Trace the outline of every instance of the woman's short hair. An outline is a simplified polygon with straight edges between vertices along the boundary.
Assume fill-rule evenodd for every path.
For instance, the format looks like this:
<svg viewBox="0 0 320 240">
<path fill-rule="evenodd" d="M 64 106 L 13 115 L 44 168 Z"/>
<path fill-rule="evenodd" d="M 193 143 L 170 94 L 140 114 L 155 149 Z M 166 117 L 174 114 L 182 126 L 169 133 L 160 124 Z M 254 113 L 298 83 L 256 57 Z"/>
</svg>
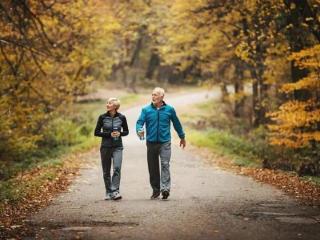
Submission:
<svg viewBox="0 0 320 240">
<path fill-rule="evenodd" d="M 120 100 L 116 98 L 112 97 L 113 98 L 109 98 L 108 101 L 109 102 L 111 102 L 115 107 L 117 111 L 120 107 Z"/>
<path fill-rule="evenodd" d="M 157 87 L 155 88 L 154 88 L 153 92 L 155 92 L 159 93 L 160 96 L 164 96 L 165 94 L 165 90 L 163 88 Z"/>
</svg>

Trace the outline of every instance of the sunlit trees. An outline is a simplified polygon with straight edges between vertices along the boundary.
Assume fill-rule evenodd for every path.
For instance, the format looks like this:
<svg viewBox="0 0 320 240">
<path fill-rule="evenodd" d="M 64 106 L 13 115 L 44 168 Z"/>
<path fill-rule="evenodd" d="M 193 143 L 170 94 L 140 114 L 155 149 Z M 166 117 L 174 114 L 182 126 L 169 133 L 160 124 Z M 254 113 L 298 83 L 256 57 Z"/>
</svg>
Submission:
<svg viewBox="0 0 320 240">
<path fill-rule="evenodd" d="M 21 157 L 37 148 L 48 130 L 48 123 L 63 110 L 67 110 L 67 105 L 78 95 L 85 93 L 88 85 L 93 79 L 91 73 L 94 67 L 100 65 L 100 71 L 110 72 L 111 67 L 113 62 L 106 52 L 111 49 L 114 41 L 113 35 L 119 29 L 119 25 L 110 13 L 111 11 L 105 1 L 15 1 L 7 0 L 0 3 L 0 72 L 1 84 L 0 88 L 1 96 L 0 105 L 1 117 L 0 124 L 1 128 L 0 145 L 1 159 Z"/>
<path fill-rule="evenodd" d="M 280 106 L 280 110 L 270 114 L 277 123 L 276 125 L 271 125 L 270 127 L 272 131 L 272 139 L 271 137 L 272 144 L 281 145 L 294 148 L 315 147 L 315 144 L 320 141 L 320 74 L 319 76 L 320 68 L 320 45 L 318 45 L 291 55 L 290 59 L 294 61 L 297 67 L 308 70 L 308 75 L 294 83 L 287 83 L 282 86 L 281 91 L 289 95 L 294 95 L 294 91 L 304 90 L 308 97 L 298 100 L 293 97 Z"/>
<path fill-rule="evenodd" d="M 151 9 L 150 2 L 145 0 L 130 1 L 126 1 L 113 1 L 112 7 L 113 15 L 118 21 L 120 28 L 115 37 L 117 39 L 112 51 L 113 59 L 112 74 L 110 77 L 113 81 L 120 78 L 124 87 L 132 91 L 136 92 L 136 84 L 137 84 L 143 80 L 145 73 L 148 59 L 151 54 L 149 48 L 149 35 L 147 29 Z"/>
<path fill-rule="evenodd" d="M 276 21 L 283 13 L 284 4 L 278 1 L 182 1 L 176 0 L 169 5 L 163 30 L 158 37 L 159 44 L 158 48 L 163 62 L 174 65 L 178 69 L 196 73 L 201 73 L 201 79 L 207 78 L 216 83 L 220 83 L 224 88 L 228 84 L 233 84 L 235 91 L 233 98 L 235 102 L 234 115 L 239 116 L 243 115 L 243 98 L 247 95 L 243 92 L 245 83 L 252 83 L 252 120 L 254 127 L 266 122 L 265 114 L 268 97 L 268 85 L 266 60 L 268 56 L 268 52 L 276 43 L 277 26 Z"/>
<path fill-rule="evenodd" d="M 204 0 L 192 1 L 175 0 L 165 4 L 166 11 L 161 16 L 165 19 L 153 27 L 162 31 L 155 30 L 155 36 L 158 43 L 157 48 L 162 64 L 168 64 L 180 71 L 188 71 L 191 77 L 198 76 L 199 79 L 221 84 L 223 91 L 233 103 L 233 112 L 235 117 L 245 119 L 249 117 L 252 127 L 265 126 L 273 120 L 271 144 L 283 145 L 287 148 L 303 148 L 311 145 L 315 152 L 318 141 L 319 121 L 318 100 L 319 90 L 317 86 L 318 80 L 317 76 L 318 66 L 305 65 L 311 62 L 315 63 L 318 58 L 317 47 L 313 47 L 319 42 L 319 1 L 263 1 L 257 0 L 227 1 Z M 227 94 L 226 85 L 233 85 L 235 92 Z M 245 107 L 250 110 L 251 116 L 243 114 Z M 251 86 L 251 91 L 244 92 L 245 86 Z M 250 98 L 251 104 L 247 105 Z"/>
<path fill-rule="evenodd" d="M 314 169 L 319 169 L 320 164 L 319 159 L 319 132 L 320 128 L 319 93 L 319 53 L 320 29 L 319 14 L 320 6 L 319 1 L 301 1 L 289 0 L 284 2 L 287 9 L 286 19 L 283 33 L 286 38 L 288 47 L 291 53 L 288 59 L 291 62 L 289 71 L 290 77 L 288 81 L 281 84 L 279 91 L 286 97 L 281 97 L 281 104 L 278 110 L 269 114 L 274 122 L 269 126 L 270 130 L 270 144 L 277 145 L 289 149 L 293 149 L 304 154 L 300 170 L 305 168 L 305 161 Z M 308 174 L 315 174 L 316 170 L 310 171 L 310 168 Z"/>
<path fill-rule="evenodd" d="M 281 1 L 247 0 L 174 0 L 170 1 L 150 0 L 129 1 L 125 0 L 90 1 L 40 0 L 19 1 L 8 0 L 0 2 L 0 57 L 1 97 L 0 104 L 1 118 L 0 125 L 3 130 L 0 137 L 1 152 L 14 153 L 23 153 L 42 144 L 50 121 L 62 110 L 79 95 L 86 93 L 91 82 L 120 79 L 125 87 L 135 92 L 138 83 L 146 83 L 151 79 L 156 79 L 164 85 L 168 82 L 191 81 L 209 84 L 220 84 L 224 100 L 231 104 L 234 117 L 250 123 L 252 128 L 265 127 L 272 121 L 271 129 L 272 135 L 271 144 L 278 144 L 291 148 L 301 148 L 309 146 L 316 150 L 319 129 L 317 100 L 319 93 L 317 75 L 319 68 L 317 64 L 320 35 L 319 13 L 320 9 L 319 0 L 285 0 Z M 229 85 L 233 85 L 234 93 L 226 89 Z"/>
</svg>

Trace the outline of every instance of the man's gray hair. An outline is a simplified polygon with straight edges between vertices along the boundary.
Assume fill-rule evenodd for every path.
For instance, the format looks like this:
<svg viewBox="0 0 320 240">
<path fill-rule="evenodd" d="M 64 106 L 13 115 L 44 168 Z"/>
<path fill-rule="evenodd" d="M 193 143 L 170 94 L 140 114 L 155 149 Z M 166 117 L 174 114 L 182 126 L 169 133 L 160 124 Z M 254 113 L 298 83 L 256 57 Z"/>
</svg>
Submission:
<svg viewBox="0 0 320 240">
<path fill-rule="evenodd" d="M 116 98 L 112 97 L 113 98 L 109 98 L 108 101 L 109 102 L 111 102 L 116 108 L 117 111 L 120 107 L 120 100 Z"/>
<path fill-rule="evenodd" d="M 155 88 L 154 88 L 153 92 L 155 92 L 159 93 L 160 96 L 164 96 L 165 94 L 165 90 L 163 88 L 157 87 Z"/>
</svg>

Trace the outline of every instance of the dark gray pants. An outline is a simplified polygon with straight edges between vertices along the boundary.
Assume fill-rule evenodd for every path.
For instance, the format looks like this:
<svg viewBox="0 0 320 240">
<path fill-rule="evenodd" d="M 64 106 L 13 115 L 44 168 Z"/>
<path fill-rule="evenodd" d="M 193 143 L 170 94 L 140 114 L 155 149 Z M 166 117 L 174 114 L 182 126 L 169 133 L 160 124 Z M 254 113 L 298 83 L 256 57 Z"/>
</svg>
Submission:
<svg viewBox="0 0 320 240">
<path fill-rule="evenodd" d="M 109 194 L 116 192 L 119 192 L 121 173 L 122 155 L 123 147 L 110 148 L 108 147 L 101 147 L 100 150 L 101 159 L 103 174 L 104 181 L 105 185 L 106 193 Z M 112 180 L 110 172 L 111 170 L 111 165 L 113 162 L 113 171 Z"/>
<path fill-rule="evenodd" d="M 147 156 L 149 173 L 150 181 L 151 186 L 154 192 L 165 191 L 170 191 L 171 183 L 170 174 L 170 170 L 171 146 L 171 142 L 161 143 L 153 143 L 147 142 Z M 160 176 L 159 160 L 160 156 L 161 168 L 161 174 Z"/>
</svg>

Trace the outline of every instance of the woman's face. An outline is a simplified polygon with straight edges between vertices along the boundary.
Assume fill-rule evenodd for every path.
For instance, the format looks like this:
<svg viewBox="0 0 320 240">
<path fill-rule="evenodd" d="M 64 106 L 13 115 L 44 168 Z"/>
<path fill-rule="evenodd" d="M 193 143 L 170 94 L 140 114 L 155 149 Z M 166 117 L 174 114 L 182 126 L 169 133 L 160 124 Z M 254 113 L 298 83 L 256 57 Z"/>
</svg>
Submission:
<svg viewBox="0 0 320 240">
<path fill-rule="evenodd" d="M 112 101 L 108 101 L 106 105 L 107 112 L 108 111 L 112 111 L 116 110 L 116 108 L 113 102 Z"/>
</svg>

